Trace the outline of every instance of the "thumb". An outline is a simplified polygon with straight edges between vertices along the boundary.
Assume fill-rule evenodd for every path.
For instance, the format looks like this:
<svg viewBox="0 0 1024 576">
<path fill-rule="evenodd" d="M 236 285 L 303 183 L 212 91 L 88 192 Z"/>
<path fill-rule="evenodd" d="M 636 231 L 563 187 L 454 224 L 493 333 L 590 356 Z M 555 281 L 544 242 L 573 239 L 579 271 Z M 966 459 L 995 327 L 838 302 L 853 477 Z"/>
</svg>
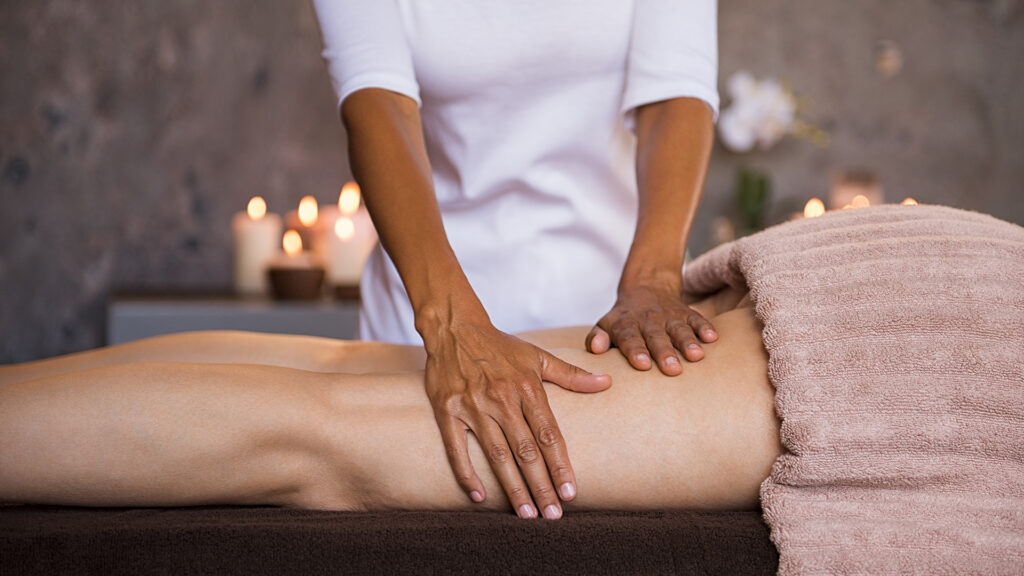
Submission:
<svg viewBox="0 0 1024 576">
<path fill-rule="evenodd" d="M 545 353 L 542 375 L 543 380 L 557 385 L 565 389 L 577 392 L 593 393 L 602 391 L 610 387 L 612 383 L 611 377 L 606 374 L 596 375 L 564 361 L 552 355 Z"/>
</svg>

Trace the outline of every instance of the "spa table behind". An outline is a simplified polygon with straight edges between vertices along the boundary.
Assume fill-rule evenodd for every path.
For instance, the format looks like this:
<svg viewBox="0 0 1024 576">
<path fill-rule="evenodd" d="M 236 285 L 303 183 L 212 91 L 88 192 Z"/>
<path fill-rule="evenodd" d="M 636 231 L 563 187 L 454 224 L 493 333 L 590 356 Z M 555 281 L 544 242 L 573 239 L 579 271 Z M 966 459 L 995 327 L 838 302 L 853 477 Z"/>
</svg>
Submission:
<svg viewBox="0 0 1024 576">
<path fill-rule="evenodd" d="M 775 574 L 779 559 L 759 512 L 603 512 L 571 513 L 559 521 L 521 521 L 511 514 L 462 512 L 341 513 L 246 507 L 103 509 L 27 506 L 0 507 L 0 575 L 29 574 L 272 574 L 615 574 Z"/>
<path fill-rule="evenodd" d="M 166 334 L 202 330 L 240 330 L 271 333 L 306 335 L 342 339 L 357 339 L 358 333 L 359 299 L 350 297 L 345 299 L 310 301 L 284 302 L 260 298 L 241 298 L 226 294 L 162 295 L 136 295 L 117 295 L 108 306 L 106 344 L 111 345 Z"/>
</svg>

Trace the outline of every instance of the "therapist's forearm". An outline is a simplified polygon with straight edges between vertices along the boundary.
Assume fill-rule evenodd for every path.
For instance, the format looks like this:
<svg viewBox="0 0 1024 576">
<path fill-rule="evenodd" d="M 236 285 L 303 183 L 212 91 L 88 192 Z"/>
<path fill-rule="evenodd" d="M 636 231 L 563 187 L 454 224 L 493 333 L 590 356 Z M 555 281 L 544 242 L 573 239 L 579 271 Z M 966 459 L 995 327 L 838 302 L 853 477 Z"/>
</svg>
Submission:
<svg viewBox="0 0 1024 576">
<path fill-rule="evenodd" d="M 658 282 L 680 282 L 679 274 L 684 260 L 686 242 L 702 193 L 713 142 L 713 120 L 711 110 L 703 101 L 690 98 L 677 98 L 641 106 L 636 112 L 637 152 L 637 177 L 639 193 L 639 211 L 636 231 L 620 284 L 620 290 Z"/>
<path fill-rule="evenodd" d="M 364 90 L 347 97 L 342 112 L 349 136 L 353 172 L 366 191 L 367 204 L 383 243 L 402 276 L 414 310 L 416 327 L 423 339 L 427 357 L 423 381 L 453 474 L 461 489 L 476 504 L 486 501 L 488 491 L 470 459 L 469 436 L 477 438 L 484 447 L 489 464 L 517 513 L 524 518 L 559 518 L 562 512 L 560 500 L 573 500 L 578 490 L 565 443 L 552 413 L 542 384 L 546 381 L 579 392 L 597 392 L 611 385 L 608 376 L 594 375 L 568 364 L 549 353 L 495 329 L 459 265 L 447 239 L 433 188 L 418 109 L 413 100 L 381 90 Z"/>
<path fill-rule="evenodd" d="M 415 312 L 419 329 L 422 322 L 431 323 L 440 315 L 448 322 L 454 314 L 486 317 L 482 308 L 456 258 L 447 238 L 433 187 L 431 171 L 425 147 L 418 107 L 413 99 L 382 89 L 365 89 L 350 95 L 343 104 L 342 117 L 348 134 L 350 163 L 354 174 L 364 192 L 364 198 L 383 245 L 399 271 Z"/>
</svg>

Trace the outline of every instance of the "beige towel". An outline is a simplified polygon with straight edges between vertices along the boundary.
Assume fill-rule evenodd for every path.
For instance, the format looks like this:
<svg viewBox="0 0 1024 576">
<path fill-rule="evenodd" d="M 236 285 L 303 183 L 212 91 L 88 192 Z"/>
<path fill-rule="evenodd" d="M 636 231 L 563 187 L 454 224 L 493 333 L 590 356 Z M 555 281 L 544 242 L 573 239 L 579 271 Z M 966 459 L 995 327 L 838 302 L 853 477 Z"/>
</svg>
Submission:
<svg viewBox="0 0 1024 576">
<path fill-rule="evenodd" d="M 787 223 L 713 250 L 689 265 L 685 281 L 689 293 L 709 293 L 725 285 L 748 286 L 761 322 L 785 450 L 760 488 L 764 515 L 780 554 L 780 574 L 918 573 L 923 574 L 1024 574 L 1024 229 L 982 214 L 936 206 L 880 206 Z"/>
</svg>

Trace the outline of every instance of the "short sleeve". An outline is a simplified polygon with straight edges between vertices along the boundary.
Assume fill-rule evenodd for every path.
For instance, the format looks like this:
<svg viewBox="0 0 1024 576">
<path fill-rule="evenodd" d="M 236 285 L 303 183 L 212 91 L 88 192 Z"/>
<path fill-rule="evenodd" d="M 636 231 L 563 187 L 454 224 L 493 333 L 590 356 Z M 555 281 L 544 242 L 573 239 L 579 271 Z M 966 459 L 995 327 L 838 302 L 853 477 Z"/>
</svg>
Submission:
<svg viewBox="0 0 1024 576">
<path fill-rule="evenodd" d="M 331 80 L 338 98 L 338 108 L 351 93 L 365 88 L 382 88 L 408 96 L 420 104 L 419 88 L 415 76 L 411 52 L 404 32 L 400 11 L 394 0 L 314 0 L 314 5 L 322 32 L 324 44 L 323 56 L 327 63 Z"/>
<path fill-rule="evenodd" d="M 622 109 L 629 127 L 633 129 L 633 110 L 641 105 L 678 97 L 691 97 L 708 103 L 717 121 L 719 106 L 719 97 L 717 87 L 718 59 L 717 34 L 717 0 L 636 0 Z"/>
</svg>

